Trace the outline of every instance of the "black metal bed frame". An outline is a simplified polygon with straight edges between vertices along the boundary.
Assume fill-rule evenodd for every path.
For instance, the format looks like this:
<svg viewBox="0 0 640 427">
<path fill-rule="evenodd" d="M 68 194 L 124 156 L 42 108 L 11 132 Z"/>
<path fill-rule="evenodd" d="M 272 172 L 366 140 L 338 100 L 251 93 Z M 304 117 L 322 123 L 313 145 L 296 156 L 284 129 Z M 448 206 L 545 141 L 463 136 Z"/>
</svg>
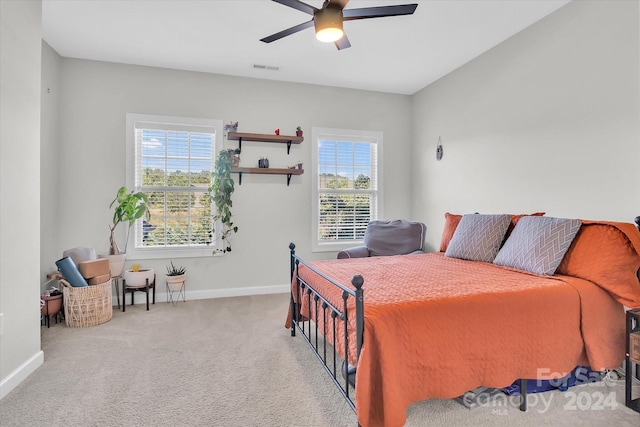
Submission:
<svg viewBox="0 0 640 427">
<path fill-rule="evenodd" d="M 316 269 L 300 258 L 295 253 L 295 244 L 290 242 L 290 276 L 292 283 L 295 277 L 295 287 L 291 292 L 290 300 L 291 320 L 291 337 L 296 336 L 296 329 L 300 332 L 309 346 L 353 411 L 357 413 L 354 400 L 349 388 L 355 388 L 355 373 L 364 338 L 364 291 L 362 287 L 365 279 L 360 275 L 354 275 L 351 280 L 354 289 L 350 289 Z M 300 264 L 342 290 L 343 307 L 339 308 L 334 305 L 299 276 L 298 269 Z M 341 367 L 341 373 L 344 383 L 339 378 L 337 374 L 337 351 L 332 347 L 330 353 L 331 360 L 327 363 L 327 329 L 327 308 L 331 319 L 333 343 L 336 343 L 336 318 L 342 320 L 344 325 L 343 332 L 345 357 Z M 356 340 L 356 366 L 348 365 L 349 355 L 349 326 L 347 320 L 348 312 L 347 301 L 351 298 L 355 299 Z M 519 410 L 527 411 L 527 379 L 519 379 L 521 395 Z M 315 335 L 312 330 L 312 318 L 318 318 L 319 306 L 322 310 L 323 322 L 321 355 L 319 348 L 319 330 L 318 323 L 314 322 Z M 309 309 L 309 316 L 305 319 L 300 312 L 300 304 L 306 296 Z"/>
<path fill-rule="evenodd" d="M 291 320 L 291 336 L 296 336 L 296 330 L 300 331 L 302 335 L 353 411 L 356 412 L 355 403 L 350 392 L 350 388 L 355 388 L 355 372 L 364 339 L 364 292 L 362 288 L 365 279 L 360 275 L 354 275 L 351 280 L 354 289 L 350 289 L 319 271 L 300 258 L 295 253 L 295 243 L 290 243 L 290 276 L 291 282 L 295 277 L 295 296 L 292 288 L 290 300 Z M 334 306 L 316 290 L 302 279 L 298 273 L 299 264 L 301 264 L 343 291 L 342 293 L 343 305 L 342 309 Z M 327 334 L 327 308 L 331 317 L 333 342 L 336 343 L 336 317 L 343 321 L 344 347 L 345 358 L 341 368 L 341 374 L 344 379 L 343 384 L 337 374 L 337 352 L 332 346 L 332 363 L 327 364 L 327 342 L 325 338 Z M 356 336 L 356 366 L 348 365 L 349 355 L 349 332 L 347 318 L 348 313 L 347 302 L 349 298 L 354 298 L 355 302 Z M 315 323 L 315 334 L 312 338 L 312 330 L 311 321 L 314 313 L 318 319 L 319 304 L 322 309 L 323 320 L 322 343 L 322 355 L 319 351 L 319 333 L 317 321 Z M 521 397 L 519 409 L 523 411 L 527 411 L 527 379 L 519 379 Z M 306 295 L 309 311 L 309 317 L 305 320 L 300 313 L 300 305 L 296 301 L 301 302 Z M 640 215 L 633 220 L 640 231 Z M 640 268 L 636 274 L 640 282 Z M 312 297 L 314 302 L 312 307 L 311 301 Z M 315 312 L 311 311 L 314 306 Z"/>
<path fill-rule="evenodd" d="M 293 288 L 290 296 L 291 321 L 291 336 L 296 336 L 296 329 L 300 332 L 353 411 L 356 412 L 355 403 L 349 389 L 355 387 L 355 367 L 351 367 L 348 363 L 349 357 L 349 325 L 347 320 L 349 312 L 348 303 L 349 298 L 353 298 L 355 302 L 356 336 L 356 366 L 362 348 L 364 327 L 364 292 L 362 288 L 364 280 L 360 275 L 353 276 L 351 282 L 355 289 L 350 289 L 315 269 L 295 254 L 295 244 L 290 242 L 290 260 L 291 282 L 295 277 L 295 297 Z M 342 308 L 337 307 L 301 278 L 298 273 L 299 264 L 303 264 L 307 268 L 342 290 Z M 334 343 L 336 342 L 337 324 L 337 318 L 343 321 L 344 353 L 344 359 L 340 371 L 344 379 L 344 384 L 338 377 L 338 355 L 336 349 L 329 343 L 331 360 L 327 361 L 327 332 L 331 333 Z M 319 318 L 319 306 L 323 320 L 322 341 L 322 355 L 319 348 L 319 331 L 318 322 L 314 321 L 315 329 L 315 336 L 312 332 L 312 318 Z M 309 316 L 305 319 L 300 313 L 300 304 L 306 296 L 309 309 Z M 331 331 L 327 331 L 328 315 L 331 319 Z"/>
</svg>

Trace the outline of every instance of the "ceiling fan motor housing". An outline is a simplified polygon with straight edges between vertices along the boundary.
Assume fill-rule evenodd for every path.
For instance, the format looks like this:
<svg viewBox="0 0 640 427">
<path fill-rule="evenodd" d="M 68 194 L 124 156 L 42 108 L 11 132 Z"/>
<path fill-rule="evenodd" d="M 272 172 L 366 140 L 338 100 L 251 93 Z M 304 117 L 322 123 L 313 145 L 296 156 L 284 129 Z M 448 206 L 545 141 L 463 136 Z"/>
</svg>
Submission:
<svg viewBox="0 0 640 427">
<path fill-rule="evenodd" d="M 314 14 L 314 24 L 317 38 L 322 41 L 332 42 L 340 39 L 343 35 L 343 16 L 342 9 L 336 7 L 332 7 L 331 3 L 327 8 L 319 10 Z"/>
</svg>

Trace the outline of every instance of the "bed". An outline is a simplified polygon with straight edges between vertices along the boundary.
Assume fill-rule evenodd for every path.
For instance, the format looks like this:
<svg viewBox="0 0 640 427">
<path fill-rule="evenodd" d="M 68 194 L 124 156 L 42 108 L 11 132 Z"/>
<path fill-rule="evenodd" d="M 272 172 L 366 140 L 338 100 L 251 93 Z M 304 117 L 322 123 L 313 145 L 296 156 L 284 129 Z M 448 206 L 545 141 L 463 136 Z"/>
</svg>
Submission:
<svg viewBox="0 0 640 427">
<path fill-rule="evenodd" d="M 307 262 L 296 255 L 294 243 L 289 246 L 292 289 L 286 325 L 292 336 L 301 333 L 352 408 L 356 411 L 359 425 L 367 427 L 394 427 L 404 425 L 406 409 L 413 403 L 431 398 L 454 398 L 478 387 L 505 387 L 520 379 L 556 379 L 564 376 L 578 366 L 588 366 L 597 371 L 618 368 L 625 356 L 625 307 L 640 308 L 640 234 L 633 224 L 581 220 L 552 274 L 541 274 L 495 263 L 449 256 L 448 250 L 432 253 Z M 512 234 L 499 242 L 498 254 L 516 237 L 526 236 L 527 226 L 515 225 L 522 216 L 510 216 Z M 524 393 L 521 409 L 527 407 Z M 455 242 L 456 229 L 449 245 Z"/>
</svg>

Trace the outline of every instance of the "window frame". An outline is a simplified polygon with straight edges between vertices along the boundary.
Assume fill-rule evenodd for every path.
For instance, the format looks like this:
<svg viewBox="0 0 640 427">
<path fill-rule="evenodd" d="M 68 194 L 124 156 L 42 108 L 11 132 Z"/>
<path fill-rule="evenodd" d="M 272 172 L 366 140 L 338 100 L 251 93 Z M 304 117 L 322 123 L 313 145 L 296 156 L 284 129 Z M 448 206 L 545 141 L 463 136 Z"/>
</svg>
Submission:
<svg viewBox="0 0 640 427">
<path fill-rule="evenodd" d="M 311 191 L 312 195 L 312 229 L 311 234 L 312 252 L 325 252 L 338 251 L 363 244 L 364 239 L 334 241 L 328 242 L 319 240 L 319 198 L 320 194 L 319 183 L 319 161 L 318 157 L 319 139 L 328 137 L 334 140 L 348 140 L 355 141 L 359 139 L 363 139 L 376 144 L 376 163 L 373 167 L 376 173 L 377 189 L 372 191 L 375 195 L 376 204 L 372 209 L 371 220 L 383 218 L 383 176 L 382 172 L 383 146 L 383 131 L 377 131 L 332 128 L 312 127 L 312 163 L 311 167 L 312 177 Z M 340 193 L 351 193 L 347 190 L 339 190 Z M 355 190 L 352 194 L 358 194 Z"/>
<path fill-rule="evenodd" d="M 157 115 L 130 113 L 126 113 L 126 188 L 139 190 L 135 182 L 136 148 L 135 144 L 136 132 L 136 124 L 141 122 L 150 123 L 160 127 L 164 125 L 170 129 L 172 125 L 176 127 L 191 128 L 195 131 L 198 127 L 211 129 L 215 130 L 215 137 L 213 151 L 213 163 L 217 157 L 217 153 L 223 148 L 223 120 L 213 119 Z M 127 258 L 131 260 L 198 257 L 212 256 L 220 244 L 219 240 L 205 247 L 195 247 L 173 248 L 161 247 L 135 248 L 136 227 L 141 227 L 140 219 L 132 226 L 127 247 Z M 215 208 L 212 205 L 212 215 Z M 216 230 L 220 224 L 216 224 Z"/>
</svg>

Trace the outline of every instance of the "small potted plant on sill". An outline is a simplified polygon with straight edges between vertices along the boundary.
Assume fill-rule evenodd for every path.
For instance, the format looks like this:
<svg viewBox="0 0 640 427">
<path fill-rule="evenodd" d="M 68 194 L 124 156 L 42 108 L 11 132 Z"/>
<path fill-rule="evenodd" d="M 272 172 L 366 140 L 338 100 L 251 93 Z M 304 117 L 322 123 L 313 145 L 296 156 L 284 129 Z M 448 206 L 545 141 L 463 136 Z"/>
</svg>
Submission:
<svg viewBox="0 0 640 427">
<path fill-rule="evenodd" d="M 186 270 L 183 266 L 175 267 L 171 260 L 171 267 L 167 266 L 166 282 L 170 290 L 177 291 L 181 289 L 186 278 Z"/>
<path fill-rule="evenodd" d="M 299 125 L 296 129 L 296 135 L 297 137 L 301 137 L 303 136 L 303 132 L 300 126 Z"/>
</svg>

